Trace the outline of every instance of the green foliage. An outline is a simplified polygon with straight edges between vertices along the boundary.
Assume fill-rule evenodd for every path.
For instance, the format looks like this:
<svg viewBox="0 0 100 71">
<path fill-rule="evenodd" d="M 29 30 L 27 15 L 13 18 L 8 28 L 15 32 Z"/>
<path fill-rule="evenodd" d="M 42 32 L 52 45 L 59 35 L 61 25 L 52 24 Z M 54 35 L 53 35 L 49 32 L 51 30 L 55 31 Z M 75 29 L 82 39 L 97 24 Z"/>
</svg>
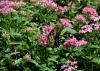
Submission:
<svg viewBox="0 0 100 71">
<path fill-rule="evenodd" d="M 81 13 L 83 7 L 87 6 L 91 6 L 95 8 L 97 8 L 99 4 L 98 3 L 97 1 L 87 0 L 71 0 L 76 3 L 77 6 L 76 9 L 69 9 L 68 12 L 63 13 L 65 14 L 60 14 L 49 9 L 41 7 L 41 6 L 29 3 L 27 0 L 23 0 L 25 1 L 27 5 L 24 7 L 19 8 L 18 7 L 17 12 L 4 16 L 5 15 L 0 14 L 0 71 L 57 71 L 57 70 L 56 66 L 59 64 L 65 64 L 67 60 L 71 59 L 73 60 L 77 60 L 78 62 L 78 69 L 75 71 L 96 71 L 96 66 L 99 67 L 100 65 L 100 31 L 98 32 L 92 31 L 94 32 L 83 34 L 77 31 L 81 28 L 80 27 L 84 25 L 84 23 L 80 23 L 76 22 L 77 21 L 73 19 L 77 13 Z M 63 27 L 60 34 L 62 40 L 60 44 L 57 48 L 54 46 L 47 46 L 45 47 L 41 46 L 39 42 L 38 43 L 38 38 L 41 34 L 43 32 L 41 29 L 44 25 L 48 25 L 48 21 L 52 26 L 60 28 L 59 27 L 63 26 L 57 21 L 61 18 L 68 18 L 73 20 L 72 24 L 75 26 L 70 28 Z M 69 35 L 75 35 L 79 40 L 80 38 L 83 39 L 87 40 L 90 42 L 89 45 L 80 47 L 81 48 L 76 48 L 72 47 L 68 48 L 63 46 L 63 44 L 69 37 Z M 63 6 L 67 5 L 68 1 L 69 0 L 56 0 L 56 3 Z M 33 28 L 31 32 L 27 32 L 27 28 L 29 27 Z M 24 11 L 27 13 L 23 14 L 20 14 L 20 11 Z M 3 33 L 7 33 L 4 35 L 7 37 L 2 37 Z"/>
</svg>

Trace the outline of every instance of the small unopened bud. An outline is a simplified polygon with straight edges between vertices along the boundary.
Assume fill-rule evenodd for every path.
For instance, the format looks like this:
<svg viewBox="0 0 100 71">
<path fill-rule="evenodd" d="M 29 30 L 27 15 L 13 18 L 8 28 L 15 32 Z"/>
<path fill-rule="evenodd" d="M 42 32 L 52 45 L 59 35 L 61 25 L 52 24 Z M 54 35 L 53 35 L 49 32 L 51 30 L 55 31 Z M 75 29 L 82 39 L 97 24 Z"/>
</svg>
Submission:
<svg viewBox="0 0 100 71">
<path fill-rule="evenodd" d="M 2 34 L 2 37 L 5 39 L 9 39 L 10 37 L 9 33 L 5 32 Z"/>
<path fill-rule="evenodd" d="M 52 51 L 54 49 L 50 48 L 47 48 L 48 51 Z"/>
<path fill-rule="evenodd" d="M 31 60 L 31 56 L 27 53 L 24 57 L 23 55 L 23 59 L 27 61 L 30 61 Z"/>
<path fill-rule="evenodd" d="M 18 13 L 22 15 L 26 14 L 26 11 L 21 11 Z"/>
<path fill-rule="evenodd" d="M 26 32 L 32 32 L 33 31 L 32 27 L 27 27 L 26 30 Z"/>
</svg>

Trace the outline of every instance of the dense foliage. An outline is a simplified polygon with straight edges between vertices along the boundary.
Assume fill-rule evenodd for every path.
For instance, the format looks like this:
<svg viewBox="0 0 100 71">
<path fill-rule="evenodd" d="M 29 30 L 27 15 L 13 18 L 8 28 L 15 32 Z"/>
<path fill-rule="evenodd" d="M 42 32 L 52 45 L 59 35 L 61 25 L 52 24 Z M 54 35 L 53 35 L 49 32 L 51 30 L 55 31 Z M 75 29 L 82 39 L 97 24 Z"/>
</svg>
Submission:
<svg viewBox="0 0 100 71">
<path fill-rule="evenodd" d="M 0 71 L 100 71 L 100 15 L 100 1 L 98 0 L 33 0 L 27 1 L 29 0 L 19 1 L 10 1 L 6 0 L 8 1 L 0 1 Z"/>
</svg>

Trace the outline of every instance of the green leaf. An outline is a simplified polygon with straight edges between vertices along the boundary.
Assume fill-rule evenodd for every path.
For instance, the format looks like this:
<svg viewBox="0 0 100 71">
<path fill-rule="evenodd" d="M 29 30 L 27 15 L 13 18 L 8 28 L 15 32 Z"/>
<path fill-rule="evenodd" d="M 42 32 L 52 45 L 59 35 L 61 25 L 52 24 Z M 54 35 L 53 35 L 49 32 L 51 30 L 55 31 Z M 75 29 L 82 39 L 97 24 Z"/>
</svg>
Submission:
<svg viewBox="0 0 100 71">
<path fill-rule="evenodd" d="M 11 42 L 8 44 L 13 45 L 20 45 L 24 43 L 20 42 Z"/>
<path fill-rule="evenodd" d="M 48 58 L 48 61 L 56 62 L 57 63 L 56 59 L 54 58 Z"/>
<path fill-rule="evenodd" d="M 40 65 L 34 60 L 30 61 L 35 64 L 35 65 L 39 67 Z"/>
<path fill-rule="evenodd" d="M 72 34 L 78 33 L 77 32 L 77 31 L 71 28 L 68 28 L 68 27 L 64 29 L 63 30 L 61 33 L 61 35 L 66 34 L 64 33 L 68 32 Z"/>
<path fill-rule="evenodd" d="M 95 64 L 100 64 L 100 57 L 96 57 L 92 59 L 92 62 L 97 63 Z"/>
<path fill-rule="evenodd" d="M 14 61 L 16 62 L 13 64 L 17 65 L 15 64 L 20 64 L 22 60 L 22 58 L 20 58 Z"/>
<path fill-rule="evenodd" d="M 40 65 L 39 69 L 40 67 L 40 71 L 48 71 L 49 69 L 50 68 L 46 67 L 46 64 L 41 64 L 43 65 Z"/>
<path fill-rule="evenodd" d="M 78 71 L 85 71 L 83 70 L 75 70 Z"/>
<path fill-rule="evenodd" d="M 93 48 L 100 49 L 100 47 L 97 45 L 92 45 L 88 48 Z"/>
</svg>

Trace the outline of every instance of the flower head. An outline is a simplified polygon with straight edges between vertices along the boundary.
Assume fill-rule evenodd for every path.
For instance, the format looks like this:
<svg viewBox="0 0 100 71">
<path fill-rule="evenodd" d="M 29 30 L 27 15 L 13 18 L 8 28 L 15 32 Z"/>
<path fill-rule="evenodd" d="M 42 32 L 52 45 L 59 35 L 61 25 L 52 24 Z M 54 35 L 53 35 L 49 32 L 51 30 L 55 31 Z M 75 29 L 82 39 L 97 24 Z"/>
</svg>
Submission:
<svg viewBox="0 0 100 71">
<path fill-rule="evenodd" d="M 100 30 L 100 24 L 91 24 L 91 25 L 94 31 L 95 30 Z"/>
<path fill-rule="evenodd" d="M 67 27 L 71 27 L 72 25 L 71 26 L 71 21 L 68 19 L 61 19 L 59 20 L 61 24 Z"/>
<path fill-rule="evenodd" d="M 93 16 L 93 15 L 89 18 L 94 21 L 99 21 L 100 20 L 100 16 Z"/>
<path fill-rule="evenodd" d="M 88 42 L 84 40 L 82 40 L 78 41 L 75 37 L 73 37 L 71 38 L 64 43 L 64 46 L 67 47 L 71 46 L 78 47 L 84 46 L 88 44 Z M 72 63 L 70 61 L 67 63 Z"/>
<path fill-rule="evenodd" d="M 85 20 L 84 16 L 79 14 L 77 14 L 75 18 L 77 19 L 75 20 L 78 20 L 80 22 L 84 22 Z"/>
<path fill-rule="evenodd" d="M 15 4 L 15 2 L 11 1 L 1 1 L 0 4 L 1 7 L 8 7 L 16 5 Z"/>
<path fill-rule="evenodd" d="M 74 37 L 71 38 L 64 43 L 64 46 L 67 47 L 71 46 L 75 46 L 75 45 L 77 41 L 78 40 Z"/>
<path fill-rule="evenodd" d="M 9 14 L 10 13 L 15 12 L 17 11 L 12 8 L 5 7 L 0 9 L 0 13 L 4 14 L 5 15 Z"/>
<path fill-rule="evenodd" d="M 61 69 L 64 71 L 72 71 L 77 70 L 78 65 L 77 67 L 77 61 L 68 60 L 66 64 L 61 66 Z"/>
<path fill-rule="evenodd" d="M 17 2 L 16 2 L 14 6 L 18 8 L 22 6 L 25 6 L 27 4 L 25 2 L 21 1 Z"/>
<path fill-rule="evenodd" d="M 96 16 L 98 15 L 95 9 L 94 9 L 90 7 L 86 7 L 83 9 L 83 13 L 91 15 Z"/>
<path fill-rule="evenodd" d="M 54 27 L 50 26 L 51 25 L 46 25 L 45 27 L 44 25 L 43 31 L 43 35 L 47 35 L 48 36 L 51 31 L 54 30 Z"/>
<path fill-rule="evenodd" d="M 80 32 L 83 33 L 92 32 L 93 28 L 92 29 L 91 25 L 84 25 L 86 26 L 82 26 Z"/>
<path fill-rule="evenodd" d="M 47 46 L 48 44 L 48 37 L 44 35 L 43 35 L 39 37 L 39 41 L 42 46 Z"/>
<path fill-rule="evenodd" d="M 76 42 L 75 46 L 78 47 L 83 46 L 88 44 L 88 42 L 84 40 L 79 40 L 81 41 Z"/>
<path fill-rule="evenodd" d="M 61 7 L 63 6 L 58 6 L 55 10 L 56 12 L 63 13 L 67 10 L 67 6 Z"/>
</svg>

